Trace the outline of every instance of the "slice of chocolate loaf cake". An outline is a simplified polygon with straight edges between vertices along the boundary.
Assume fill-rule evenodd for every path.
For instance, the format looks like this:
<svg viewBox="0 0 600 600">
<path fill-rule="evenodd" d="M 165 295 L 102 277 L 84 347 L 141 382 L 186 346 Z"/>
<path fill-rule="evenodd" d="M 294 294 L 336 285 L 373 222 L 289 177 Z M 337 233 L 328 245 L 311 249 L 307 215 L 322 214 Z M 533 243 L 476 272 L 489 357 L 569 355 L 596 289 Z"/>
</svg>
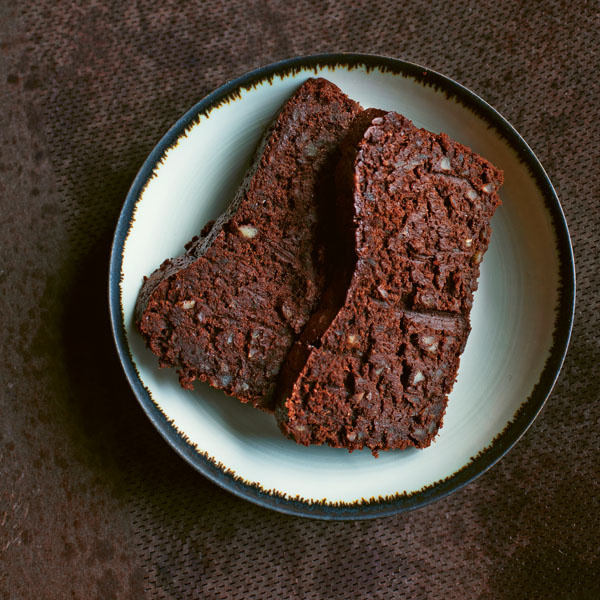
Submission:
<svg viewBox="0 0 600 600">
<path fill-rule="evenodd" d="M 231 206 L 202 237 L 192 240 L 183 256 L 167 261 L 144 282 L 136 307 L 136 323 L 148 346 L 158 357 L 161 366 L 177 368 L 181 385 L 191 389 L 194 380 L 202 380 L 262 409 L 271 410 L 275 382 L 284 358 L 320 301 L 326 280 L 327 254 L 322 231 L 336 203 L 332 174 L 338 159 L 339 143 L 360 107 L 333 84 L 323 79 L 308 79 L 284 106 L 260 144 L 252 164 Z"/>
<path fill-rule="evenodd" d="M 461 354 L 470 330 L 469 315 L 479 273 L 479 265 L 490 240 L 490 220 L 500 201 L 496 192 L 503 180 L 502 173 L 471 150 L 442 134 L 437 135 L 418 128 L 399 114 L 367 110 L 356 119 L 343 143 L 343 155 L 337 170 L 339 212 L 344 234 L 339 237 L 349 250 L 339 274 L 284 363 L 277 393 L 277 419 L 283 433 L 302 444 L 324 444 L 351 449 L 370 448 L 375 455 L 379 450 L 428 446 L 441 426 L 447 399 L 455 380 Z"/>
</svg>

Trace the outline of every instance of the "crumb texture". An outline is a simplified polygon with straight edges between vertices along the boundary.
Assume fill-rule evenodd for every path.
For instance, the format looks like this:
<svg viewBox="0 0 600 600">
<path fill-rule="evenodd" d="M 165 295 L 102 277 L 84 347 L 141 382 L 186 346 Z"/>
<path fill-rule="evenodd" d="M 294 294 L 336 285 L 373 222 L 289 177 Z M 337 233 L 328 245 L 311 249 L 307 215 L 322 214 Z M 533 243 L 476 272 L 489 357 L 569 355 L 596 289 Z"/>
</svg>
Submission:
<svg viewBox="0 0 600 600">
<path fill-rule="evenodd" d="M 284 106 L 262 141 L 240 189 L 228 211 L 187 245 L 183 256 L 167 261 L 145 281 L 136 305 L 136 323 L 148 346 L 158 357 L 161 367 L 176 367 L 183 388 L 192 388 L 194 380 L 202 380 L 262 409 L 271 410 L 276 378 L 285 357 L 319 303 L 327 280 L 328 251 L 323 232 L 335 203 L 331 173 L 337 160 L 339 143 L 360 107 L 331 83 L 322 79 L 308 79 Z"/>
<path fill-rule="evenodd" d="M 369 448 L 375 453 L 386 449 L 428 446 L 438 432 L 470 329 L 469 316 L 479 275 L 479 266 L 490 241 L 490 220 L 500 201 L 497 193 L 503 174 L 484 159 L 447 136 L 416 128 L 409 120 L 394 112 L 366 111 L 356 119 L 345 139 L 337 174 L 338 208 L 344 233 L 339 238 L 346 248 L 344 265 L 286 361 L 278 391 L 277 418 L 283 433 L 302 444 L 324 444 L 351 449 Z"/>
</svg>

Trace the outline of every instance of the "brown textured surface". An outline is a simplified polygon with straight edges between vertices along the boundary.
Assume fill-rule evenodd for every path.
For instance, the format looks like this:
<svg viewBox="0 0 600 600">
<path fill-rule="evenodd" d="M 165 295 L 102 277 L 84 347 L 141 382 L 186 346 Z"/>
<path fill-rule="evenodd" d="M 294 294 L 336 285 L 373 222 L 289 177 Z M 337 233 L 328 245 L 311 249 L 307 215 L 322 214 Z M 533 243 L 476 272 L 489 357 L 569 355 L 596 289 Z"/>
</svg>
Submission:
<svg viewBox="0 0 600 600">
<path fill-rule="evenodd" d="M 167 259 L 144 282 L 136 304 L 136 325 L 162 367 L 176 367 L 183 388 L 192 389 L 194 380 L 206 381 L 212 386 L 264 410 L 272 411 L 275 384 L 282 362 L 320 301 L 327 277 L 328 258 L 324 236 L 335 208 L 335 194 L 329 175 L 338 158 L 338 144 L 361 106 L 324 78 L 311 78 L 302 85 L 285 104 L 260 143 L 242 184 L 228 209 L 219 218 L 204 239 L 189 243 L 185 254 L 174 259 Z"/>
<path fill-rule="evenodd" d="M 454 384 L 460 359 L 470 331 L 469 319 L 473 293 L 478 287 L 479 265 L 490 242 L 490 221 L 500 200 L 496 192 L 503 180 L 502 172 L 463 145 L 414 126 L 412 122 L 398 113 L 367 110 L 355 118 L 341 146 L 341 159 L 336 172 L 340 221 L 346 222 L 346 262 L 352 278 L 338 277 L 324 296 L 321 306 L 313 315 L 283 365 L 276 415 L 281 431 L 302 445 L 321 444 L 352 449 L 370 448 L 376 456 L 379 450 L 428 446 L 441 426 L 448 396 Z M 328 319 L 332 295 L 341 297 L 342 306 Z"/>
<path fill-rule="evenodd" d="M 485 1 L 387 3 L 375 2 L 231 2 L 227 3 L 79 2 L 0 2 L 0 318 L 3 324 L 0 401 L 0 592 L 2 598 L 438 598 L 599 598 L 599 435 L 600 219 L 597 163 L 599 73 L 597 3 Z M 450 497 L 412 513 L 370 522 L 324 523 L 279 515 L 238 500 L 200 477 L 169 449 L 141 412 L 121 372 L 110 337 L 106 303 L 107 260 L 111 236 L 124 197 L 136 171 L 162 133 L 193 103 L 223 82 L 251 68 L 288 56 L 331 50 L 369 51 L 416 61 L 455 78 L 488 100 L 517 127 L 542 161 L 561 198 L 571 230 L 578 269 L 578 305 L 572 342 L 562 375 L 543 412 L 521 442 L 489 473 Z"/>
</svg>

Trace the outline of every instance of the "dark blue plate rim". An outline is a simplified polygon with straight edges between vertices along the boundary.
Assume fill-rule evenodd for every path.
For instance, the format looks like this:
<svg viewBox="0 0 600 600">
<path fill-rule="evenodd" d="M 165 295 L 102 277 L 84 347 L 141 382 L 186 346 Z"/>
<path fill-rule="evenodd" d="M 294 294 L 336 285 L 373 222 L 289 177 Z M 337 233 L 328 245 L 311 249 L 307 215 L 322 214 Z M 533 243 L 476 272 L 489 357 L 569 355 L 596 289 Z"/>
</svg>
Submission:
<svg viewBox="0 0 600 600">
<path fill-rule="evenodd" d="M 481 98 L 457 82 L 441 74 L 416 64 L 385 56 L 351 53 L 332 53 L 291 58 L 251 71 L 221 86 L 190 109 L 169 129 L 144 162 L 129 191 L 117 224 L 111 251 L 109 271 L 109 306 L 112 329 L 117 351 L 132 390 L 149 419 L 172 447 L 191 465 L 210 480 L 233 494 L 262 506 L 287 514 L 329 520 L 356 520 L 387 516 L 421 507 L 455 492 L 485 472 L 501 459 L 523 435 L 538 415 L 550 394 L 558 377 L 567 351 L 573 323 L 575 304 L 575 265 L 567 223 L 557 195 L 542 165 L 522 137 L 502 115 Z M 513 419 L 494 440 L 465 466 L 445 479 L 413 493 L 349 504 L 314 503 L 285 497 L 274 492 L 266 492 L 255 484 L 246 482 L 199 452 L 174 426 L 156 405 L 140 379 L 129 349 L 121 307 L 120 286 L 124 244 L 128 235 L 137 200 L 163 154 L 195 120 L 229 98 L 234 97 L 239 89 L 249 88 L 263 80 L 305 69 L 317 69 L 328 66 L 363 67 L 367 69 L 378 69 L 412 78 L 418 82 L 442 90 L 488 122 L 507 142 L 527 167 L 543 197 L 552 220 L 557 242 L 561 283 L 552 348 L 539 380 L 529 398 L 523 403 Z"/>
</svg>

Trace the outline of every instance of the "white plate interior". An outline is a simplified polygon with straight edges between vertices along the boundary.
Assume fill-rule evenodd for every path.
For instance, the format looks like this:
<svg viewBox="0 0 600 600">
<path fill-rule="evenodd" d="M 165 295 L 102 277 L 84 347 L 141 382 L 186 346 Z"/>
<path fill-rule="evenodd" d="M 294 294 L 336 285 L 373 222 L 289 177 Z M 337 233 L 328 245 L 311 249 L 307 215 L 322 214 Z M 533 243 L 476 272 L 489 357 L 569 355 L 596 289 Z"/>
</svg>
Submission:
<svg viewBox="0 0 600 600">
<path fill-rule="evenodd" d="M 270 120 L 302 81 L 316 73 L 310 69 L 261 83 L 198 119 L 165 154 L 139 198 L 123 254 L 121 290 L 123 315 L 131 353 L 142 382 L 159 408 L 198 451 L 220 463 L 247 482 L 288 497 L 331 503 L 346 503 L 416 492 L 461 470 L 504 429 L 533 390 L 548 357 L 552 343 L 559 284 L 559 265 L 554 230 L 541 193 L 514 151 L 489 124 L 455 100 L 408 77 L 387 72 L 337 66 L 320 68 L 317 74 L 330 80 L 364 106 L 398 111 L 429 131 L 443 131 L 478 152 L 505 171 L 505 182 L 500 194 L 503 202 L 492 222 L 492 242 L 482 264 L 480 283 L 472 311 L 472 329 L 440 434 L 428 449 L 384 452 L 376 459 L 367 451 L 351 453 L 327 447 L 302 447 L 282 437 L 272 416 L 259 412 L 203 384 L 197 384 L 194 393 L 180 389 L 174 370 L 158 370 L 156 357 L 146 349 L 133 324 L 133 309 L 144 275 L 149 275 L 164 259 L 182 254 L 184 243 L 199 232 L 206 221 L 219 215 L 231 200 L 257 142 Z"/>
</svg>

